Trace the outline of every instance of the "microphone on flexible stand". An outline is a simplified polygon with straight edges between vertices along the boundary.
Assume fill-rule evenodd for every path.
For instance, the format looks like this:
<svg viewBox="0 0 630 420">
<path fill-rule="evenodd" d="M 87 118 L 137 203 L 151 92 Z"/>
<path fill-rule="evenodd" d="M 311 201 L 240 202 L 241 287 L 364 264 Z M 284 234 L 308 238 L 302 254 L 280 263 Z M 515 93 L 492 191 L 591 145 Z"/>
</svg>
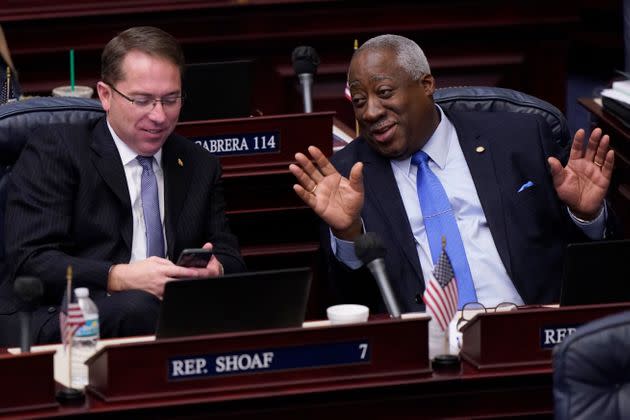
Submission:
<svg viewBox="0 0 630 420">
<path fill-rule="evenodd" d="M 25 308 L 19 312 L 20 322 L 20 347 L 22 353 L 29 352 L 31 345 L 31 325 L 32 313 L 38 301 L 43 294 L 43 285 L 39 278 L 27 276 L 20 276 L 15 279 L 14 286 L 14 291 L 19 298 L 25 303 Z"/>
<path fill-rule="evenodd" d="M 309 46 L 299 46 L 294 49 L 292 55 L 292 60 L 294 71 L 298 76 L 300 83 L 302 92 L 304 109 L 305 113 L 312 113 L 312 87 L 314 74 L 316 73 L 318 65 L 320 64 L 320 59 L 315 49 Z"/>
<path fill-rule="evenodd" d="M 357 256 L 368 268 L 371 272 L 377 283 L 390 316 L 396 318 L 400 318 L 400 310 L 397 302 L 392 290 L 385 267 L 384 258 L 386 254 L 386 250 L 382 241 L 375 232 L 367 232 L 355 240 L 355 252 Z"/>
</svg>

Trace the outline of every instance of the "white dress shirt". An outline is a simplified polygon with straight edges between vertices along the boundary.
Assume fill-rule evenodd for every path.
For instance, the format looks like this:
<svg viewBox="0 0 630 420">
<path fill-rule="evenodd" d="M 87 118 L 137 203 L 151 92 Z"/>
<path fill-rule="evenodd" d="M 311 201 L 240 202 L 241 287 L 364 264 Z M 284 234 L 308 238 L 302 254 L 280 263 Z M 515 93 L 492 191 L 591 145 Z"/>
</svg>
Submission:
<svg viewBox="0 0 630 420">
<path fill-rule="evenodd" d="M 511 302 L 519 305 L 524 303 L 510 279 L 497 251 L 470 172 L 467 164 L 454 126 L 446 117 L 438 105 L 441 120 L 437 128 L 422 150 L 430 157 L 429 166 L 441 182 L 450 201 L 463 242 L 478 300 L 486 307 L 493 307 L 502 302 Z M 417 166 L 412 164 L 410 157 L 403 160 L 390 160 L 391 165 L 413 233 L 425 283 L 432 277 L 433 263 L 416 187 Z M 353 269 L 359 268 L 362 264 L 355 255 L 353 243 L 336 238 L 331 232 L 331 245 L 337 259 Z M 569 212 L 575 223 L 592 239 L 601 239 L 604 232 L 606 212 L 604 208 L 596 220 L 589 222 L 580 222 Z"/>
<path fill-rule="evenodd" d="M 125 173 L 130 199 L 132 211 L 133 223 L 132 246 L 130 262 L 146 259 L 146 250 L 147 246 L 146 235 L 146 228 L 145 224 L 141 198 L 141 183 L 142 167 L 136 158 L 139 155 L 118 137 L 108 122 L 108 127 L 120 155 Z M 164 227 L 164 175 L 161 165 L 162 148 L 154 156 L 153 165 L 153 169 L 157 179 L 160 213 L 163 230 L 165 249 L 167 249 L 166 239 Z"/>
</svg>

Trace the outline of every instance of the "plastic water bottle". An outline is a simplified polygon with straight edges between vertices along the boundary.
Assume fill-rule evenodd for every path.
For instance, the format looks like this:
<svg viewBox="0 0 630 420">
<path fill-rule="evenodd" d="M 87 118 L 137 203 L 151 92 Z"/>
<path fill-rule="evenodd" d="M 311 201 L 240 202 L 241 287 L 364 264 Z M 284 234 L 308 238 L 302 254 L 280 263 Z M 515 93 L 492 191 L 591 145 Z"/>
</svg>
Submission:
<svg viewBox="0 0 630 420">
<path fill-rule="evenodd" d="M 71 357 L 72 371 L 71 388 L 81 389 L 88 384 L 88 369 L 84 362 L 96 352 L 99 335 L 99 319 L 97 306 L 89 297 L 89 288 L 75 288 L 74 293 L 77 298 L 77 302 L 82 311 L 85 323 L 74 332 Z"/>
</svg>

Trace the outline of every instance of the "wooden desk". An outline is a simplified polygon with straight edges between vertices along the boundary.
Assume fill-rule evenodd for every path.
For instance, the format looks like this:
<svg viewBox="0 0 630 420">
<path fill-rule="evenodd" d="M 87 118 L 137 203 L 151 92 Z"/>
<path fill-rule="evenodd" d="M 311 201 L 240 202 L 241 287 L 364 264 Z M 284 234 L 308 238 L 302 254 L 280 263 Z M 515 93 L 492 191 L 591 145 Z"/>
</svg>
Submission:
<svg viewBox="0 0 630 420">
<path fill-rule="evenodd" d="M 591 98 L 579 98 L 578 103 L 589 111 L 593 119 L 591 128 L 600 127 L 604 133 L 610 135 L 610 143 L 615 152 L 615 166 L 613 172 L 613 177 L 609 191 L 609 198 L 617 215 L 620 219 L 623 225 L 625 238 L 630 238 L 630 130 L 615 116 L 607 112 L 602 108 L 601 103 Z"/>
<path fill-rule="evenodd" d="M 400 320 L 381 315 L 371 316 L 368 322 L 348 325 L 331 325 L 327 320 L 306 324 L 303 328 L 251 331 L 120 344 L 103 348 L 88 360 L 89 382 L 86 400 L 79 406 L 61 406 L 15 411 L 22 418 L 92 416 L 147 418 L 231 418 L 243 416 L 259 418 L 417 418 L 490 418 L 514 416 L 549 417 L 553 410 L 552 345 L 540 338 L 549 336 L 545 330 L 580 326 L 595 319 L 628 310 L 630 303 L 565 307 L 543 307 L 525 308 L 515 311 L 480 314 L 463 327 L 462 365 L 451 370 L 431 370 L 428 361 L 428 317 L 423 314 L 406 314 Z M 225 358 L 270 351 L 270 366 L 242 367 L 234 362 L 230 373 L 214 361 Z M 4 396 L 11 397 L 19 390 L 5 387 Z M 27 367 L 22 369 L 25 376 L 30 373 Z"/>
<path fill-rule="evenodd" d="M 223 399 L 215 400 L 205 397 L 192 397 L 184 398 L 175 396 L 157 401 L 134 401 L 122 403 L 106 403 L 89 396 L 83 406 L 20 413 L 22 417 L 74 417 L 96 415 L 112 418 L 154 419 L 159 418 L 214 418 L 298 419 L 345 418 L 367 419 L 380 418 L 440 418 L 470 416 L 485 418 L 520 416 L 548 418 L 553 411 L 551 367 L 487 373 L 480 373 L 465 364 L 461 374 L 434 374 L 425 379 L 389 384 L 367 383 L 350 387 L 339 385 L 316 390 L 298 391 L 287 389 L 279 393 L 254 395 L 244 399 Z"/>
<path fill-rule="evenodd" d="M 88 391 L 85 403 L 75 406 L 59 406 L 8 413 L 3 418 L 37 418 L 95 416 L 118 418 L 233 418 L 237 416 L 249 418 L 341 418 L 345 417 L 372 418 L 439 418 L 469 416 L 484 418 L 520 415 L 549 417 L 553 409 L 551 364 L 481 371 L 466 363 L 455 372 L 433 372 L 423 369 L 418 359 L 427 356 L 421 350 L 421 333 L 412 338 L 403 324 L 416 321 L 398 321 L 375 317 L 369 323 L 350 326 L 313 328 L 313 335 L 305 331 L 261 332 L 261 342 L 268 348 L 292 342 L 289 335 L 297 333 L 304 337 L 299 340 L 306 346 L 321 343 L 312 337 L 323 332 L 330 342 L 353 340 L 363 336 L 370 344 L 370 363 L 362 366 L 319 367 L 311 370 L 287 370 L 280 382 L 265 386 L 251 386 L 262 379 L 250 376 L 242 380 L 236 375 L 226 378 L 230 383 L 213 383 L 212 388 L 203 388 L 203 381 L 188 380 L 195 383 L 194 392 L 183 390 L 160 395 L 124 393 L 122 398 L 103 399 Z M 124 345 L 113 354 L 103 352 L 92 359 L 91 363 L 101 360 L 95 372 L 90 371 L 90 384 L 98 384 L 99 367 L 120 366 L 121 357 L 129 361 L 129 382 L 139 383 L 148 376 L 139 373 L 151 366 L 151 354 L 155 354 L 158 343 L 144 343 L 136 347 Z M 190 342 L 163 343 L 161 347 L 170 346 L 176 354 L 195 355 L 203 353 L 204 337 L 199 337 Z M 216 336 L 215 343 L 208 347 L 214 353 L 223 353 L 225 343 L 256 340 L 255 335 L 246 333 L 240 336 Z M 149 383 L 162 380 L 159 372 L 147 372 L 152 378 Z M 365 328 L 379 331 L 381 342 Z M 417 322 L 409 326 L 415 331 L 422 331 Z M 146 362 L 136 363 L 139 355 L 146 355 Z M 240 343 L 232 348 L 253 348 Z M 410 363 L 418 368 L 415 373 L 409 370 Z M 385 371 L 382 367 L 384 363 L 392 368 Z"/>
</svg>

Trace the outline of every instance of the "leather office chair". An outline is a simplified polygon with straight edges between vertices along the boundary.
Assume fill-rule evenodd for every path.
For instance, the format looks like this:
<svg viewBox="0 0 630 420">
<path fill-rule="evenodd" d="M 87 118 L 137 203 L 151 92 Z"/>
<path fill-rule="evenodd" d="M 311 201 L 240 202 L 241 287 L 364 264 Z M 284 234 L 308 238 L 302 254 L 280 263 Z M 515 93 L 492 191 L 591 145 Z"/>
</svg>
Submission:
<svg viewBox="0 0 630 420">
<path fill-rule="evenodd" d="M 553 350 L 554 383 L 553 387 L 555 419 L 570 419 L 623 419 L 630 418 L 630 312 L 624 312 L 591 322 L 581 327 Z"/>
<path fill-rule="evenodd" d="M 568 154 L 571 142 L 571 137 L 565 117 L 556 107 L 545 101 L 515 90 L 495 87 L 472 87 L 451 87 L 437 89 L 434 94 L 434 101 L 444 109 L 463 111 L 508 112 L 517 112 L 535 114 L 540 116 L 547 122 L 551 129 L 554 141 Z"/>
<path fill-rule="evenodd" d="M 57 123 L 70 123 L 88 119 L 101 117 L 104 113 L 99 100 L 94 99 L 51 97 L 40 97 L 0 105 L 0 276 L 3 272 L 5 260 L 4 235 L 4 213 L 6 201 L 8 178 L 11 168 L 19 156 L 21 151 L 25 144 L 30 131 L 38 126 Z"/>
</svg>

